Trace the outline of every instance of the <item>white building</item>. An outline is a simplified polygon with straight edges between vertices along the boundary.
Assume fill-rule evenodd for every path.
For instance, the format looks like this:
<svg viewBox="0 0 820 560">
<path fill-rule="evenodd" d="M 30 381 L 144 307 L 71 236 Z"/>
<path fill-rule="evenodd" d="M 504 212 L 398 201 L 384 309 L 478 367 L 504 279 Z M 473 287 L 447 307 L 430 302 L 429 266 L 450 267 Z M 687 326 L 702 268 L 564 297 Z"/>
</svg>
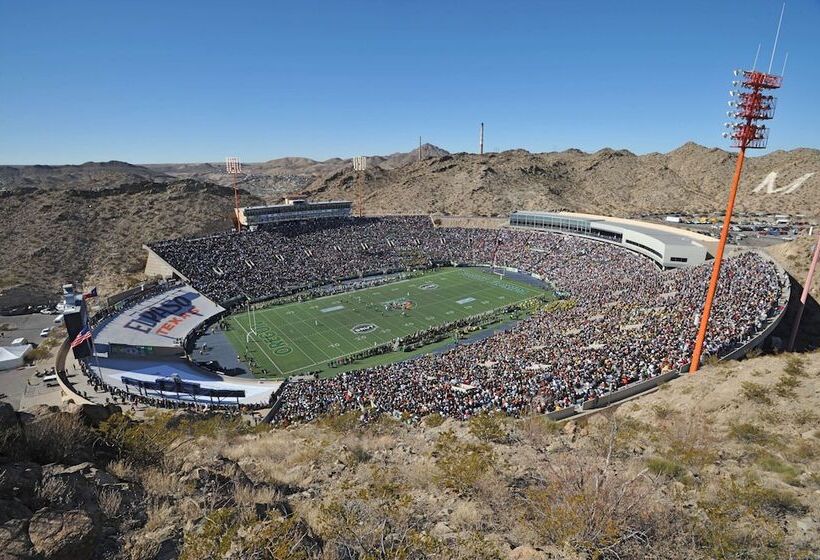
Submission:
<svg viewBox="0 0 820 560">
<path fill-rule="evenodd" d="M 654 227 L 650 224 L 641 225 L 624 221 L 612 221 L 605 219 L 565 213 L 555 213 L 532 211 L 514 211 L 510 217 L 510 226 L 556 231 L 600 240 L 618 245 L 648 257 L 664 268 L 671 268 L 696 266 L 706 261 L 707 248 L 687 232 L 683 230 L 675 231 L 668 227 Z"/>
</svg>

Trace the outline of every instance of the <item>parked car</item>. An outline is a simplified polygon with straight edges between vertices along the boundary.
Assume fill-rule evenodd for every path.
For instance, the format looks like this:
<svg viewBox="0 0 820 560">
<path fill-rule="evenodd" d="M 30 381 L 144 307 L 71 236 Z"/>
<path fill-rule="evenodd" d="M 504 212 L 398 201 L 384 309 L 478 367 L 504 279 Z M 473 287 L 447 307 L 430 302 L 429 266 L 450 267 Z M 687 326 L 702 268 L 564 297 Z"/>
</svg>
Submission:
<svg viewBox="0 0 820 560">
<path fill-rule="evenodd" d="M 51 328 L 49 327 L 45 327 L 47 328 L 42 329 L 40 333 L 40 336 L 43 337 L 48 337 L 51 331 Z"/>
</svg>

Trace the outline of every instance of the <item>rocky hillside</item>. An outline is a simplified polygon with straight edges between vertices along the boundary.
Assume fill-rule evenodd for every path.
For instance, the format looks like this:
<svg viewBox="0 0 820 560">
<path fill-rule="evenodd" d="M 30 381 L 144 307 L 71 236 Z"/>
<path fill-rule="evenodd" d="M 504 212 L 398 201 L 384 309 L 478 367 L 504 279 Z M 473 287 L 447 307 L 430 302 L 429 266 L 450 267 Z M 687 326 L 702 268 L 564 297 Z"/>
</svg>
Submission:
<svg viewBox="0 0 820 560">
<path fill-rule="evenodd" d="M 817 239 L 813 238 L 803 237 L 791 242 L 771 246 L 765 249 L 794 279 L 797 285 L 793 287 L 790 308 L 777 333 L 785 340 L 789 339 L 796 315 L 797 304 L 802 293 L 803 287 Z M 813 349 L 820 348 L 820 295 L 820 269 L 815 273 L 801 321 L 799 333 L 796 342 L 795 349 Z"/>
<path fill-rule="evenodd" d="M 233 197 L 229 179 L 220 164 L 170 164 L 139 166 L 118 162 L 69 166 L 0 166 L 0 232 L 7 241 L 0 256 L 0 289 L 22 282 L 52 291 L 66 279 L 114 287 L 142 268 L 142 243 L 156 239 L 227 229 Z M 416 151 L 371 157 L 361 184 L 368 213 L 406 213 L 429 212 L 457 215 L 504 216 L 512 209 L 565 209 L 626 216 L 649 212 L 691 210 L 722 210 L 735 158 L 730 153 L 689 143 L 667 154 L 635 155 L 627 151 L 606 149 L 590 154 L 576 150 L 536 154 L 521 150 L 481 155 L 449 153 L 429 144 L 422 146 L 422 161 Z M 820 213 L 820 150 L 800 149 L 749 159 L 737 207 L 741 210 Z M 285 192 L 304 192 L 318 199 L 343 198 L 356 200 L 359 179 L 352 171 L 352 161 L 335 158 L 320 162 L 305 158 L 284 158 L 245 166 L 239 181 L 243 205 L 278 201 Z M 781 189 L 813 172 L 794 192 L 766 194 L 766 187 L 752 192 L 771 173 L 778 174 L 772 185 Z"/>
<path fill-rule="evenodd" d="M 367 212 L 432 212 L 459 215 L 503 215 L 514 209 L 569 210 L 631 217 L 645 212 L 723 211 L 736 157 L 725 151 L 689 143 L 667 154 L 656 153 L 639 156 L 625 150 L 604 149 L 594 153 L 571 150 L 554 153 L 534 153 L 518 150 L 480 155 L 462 153 L 428 157 L 397 168 L 374 167 L 366 172 L 362 189 Z M 738 210 L 819 214 L 820 210 L 820 150 L 798 149 L 748 159 L 737 205 Z M 315 181 L 307 191 L 318 197 L 354 199 L 357 180 L 352 170 L 344 168 Z M 775 188 L 785 187 L 813 172 L 794 192 L 767 194 L 765 185 L 758 193 L 751 192 L 772 172 L 776 173 Z"/>
<path fill-rule="evenodd" d="M 146 241 L 229 229 L 233 202 L 233 192 L 230 188 L 188 180 L 176 180 L 167 182 L 140 182 L 96 189 L 61 188 L 55 189 L 41 187 L 0 191 L 0 229 L 5 242 L 0 255 L 0 288 L 20 283 L 26 283 L 54 293 L 64 281 L 85 281 L 87 285 L 100 282 L 101 287 L 112 288 L 128 280 L 128 276 L 141 273 L 144 263 L 142 244 Z M 250 203 L 262 202 L 246 194 L 244 199 Z"/>
<path fill-rule="evenodd" d="M 820 554 L 820 353 L 759 358 L 701 369 L 701 373 L 669 382 L 654 392 L 612 410 L 558 425 L 539 416 L 516 419 L 485 415 L 462 423 L 432 415 L 416 426 L 389 417 L 361 426 L 356 415 L 332 416 L 314 423 L 286 428 L 252 427 L 218 416 L 158 413 L 138 423 L 110 409 L 71 406 L 64 412 L 43 408 L 16 417 L 7 407 L 0 407 L 0 557 L 17 559 L 66 560 L 78 558 L 122 560 L 309 559 L 395 558 L 464 560 L 699 559 L 814 559 Z"/>
<path fill-rule="evenodd" d="M 79 165 L 43 165 L 21 166 L 0 165 L 0 191 L 31 188 L 52 189 L 64 189 L 68 188 L 83 189 L 109 188 L 117 185 L 150 181 L 154 182 L 170 180 L 173 178 L 161 172 L 144 167 L 116 161 L 108 162 L 90 162 Z"/>
<path fill-rule="evenodd" d="M 317 179 L 346 168 L 352 168 L 352 159 L 333 158 L 322 161 L 301 157 L 285 157 L 258 163 L 243 163 L 243 173 L 237 178 L 240 187 L 271 202 L 278 201 L 284 194 L 300 192 Z M 224 173 L 224 165 L 220 163 L 206 163 L 202 164 L 152 164 L 144 166 L 154 171 L 180 178 L 189 178 L 228 186 L 232 185 L 231 178 Z M 399 152 L 384 156 L 376 155 L 368 156 L 368 166 L 395 169 L 418 159 L 418 149 L 407 152 Z M 448 155 L 447 150 L 425 143 L 421 148 L 422 157 L 430 157 Z"/>
</svg>

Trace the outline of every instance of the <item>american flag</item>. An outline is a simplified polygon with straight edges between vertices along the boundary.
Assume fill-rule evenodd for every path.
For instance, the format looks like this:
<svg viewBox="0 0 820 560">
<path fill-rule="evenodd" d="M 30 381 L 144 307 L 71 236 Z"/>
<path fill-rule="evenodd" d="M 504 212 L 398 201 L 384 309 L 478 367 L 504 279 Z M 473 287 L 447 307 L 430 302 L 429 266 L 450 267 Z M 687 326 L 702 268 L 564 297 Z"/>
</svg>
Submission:
<svg viewBox="0 0 820 560">
<path fill-rule="evenodd" d="M 92 339 L 92 333 L 87 326 L 81 330 L 72 342 L 70 346 L 71 348 L 75 348 L 79 346 L 88 340 Z"/>
</svg>

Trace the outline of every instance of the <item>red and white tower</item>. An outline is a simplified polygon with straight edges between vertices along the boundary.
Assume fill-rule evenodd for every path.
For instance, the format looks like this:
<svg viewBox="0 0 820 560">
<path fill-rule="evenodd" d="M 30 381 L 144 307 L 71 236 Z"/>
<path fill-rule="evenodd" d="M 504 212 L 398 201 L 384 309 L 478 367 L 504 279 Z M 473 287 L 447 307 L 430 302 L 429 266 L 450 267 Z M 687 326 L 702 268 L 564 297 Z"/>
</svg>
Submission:
<svg viewBox="0 0 820 560">
<path fill-rule="evenodd" d="M 726 138 L 731 139 L 733 147 L 739 148 L 739 152 L 731 185 L 727 206 L 709 285 L 691 360 L 690 373 L 696 372 L 699 368 L 710 315 L 717 286 L 725 247 L 728 237 L 735 200 L 747 149 L 761 149 L 766 147 L 768 138 L 769 128 L 763 123 L 773 118 L 777 99 L 768 92 L 781 87 L 783 77 L 755 70 L 736 70 L 735 75 L 739 78 L 731 83 L 738 89 L 729 92 L 733 99 L 728 102 L 733 109 L 727 114 L 735 120 L 724 125 L 730 130 L 722 135 Z"/>
</svg>

